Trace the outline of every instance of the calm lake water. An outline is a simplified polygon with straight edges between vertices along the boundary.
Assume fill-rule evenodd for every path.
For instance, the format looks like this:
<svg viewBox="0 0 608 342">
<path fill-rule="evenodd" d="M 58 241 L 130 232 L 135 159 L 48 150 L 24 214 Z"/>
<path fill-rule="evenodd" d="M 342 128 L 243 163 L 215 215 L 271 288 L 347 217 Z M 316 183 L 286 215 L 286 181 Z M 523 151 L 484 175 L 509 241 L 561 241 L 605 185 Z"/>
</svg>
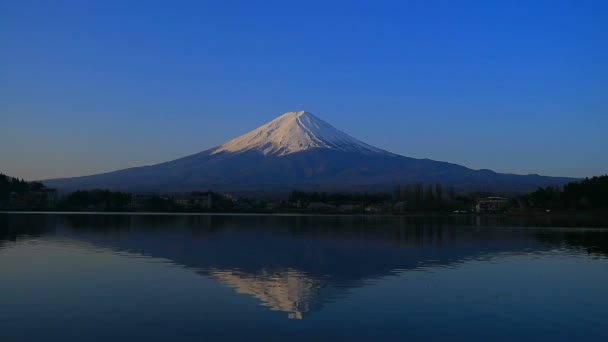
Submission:
<svg viewBox="0 0 608 342">
<path fill-rule="evenodd" d="M 89 341 L 148 340 L 153 341 L 264 340 L 410 339 L 417 340 L 608 340 L 608 229 L 573 227 L 571 222 L 469 218 L 443 218 L 269 216 L 0 214 L 0 332 L 2 341 Z"/>
</svg>

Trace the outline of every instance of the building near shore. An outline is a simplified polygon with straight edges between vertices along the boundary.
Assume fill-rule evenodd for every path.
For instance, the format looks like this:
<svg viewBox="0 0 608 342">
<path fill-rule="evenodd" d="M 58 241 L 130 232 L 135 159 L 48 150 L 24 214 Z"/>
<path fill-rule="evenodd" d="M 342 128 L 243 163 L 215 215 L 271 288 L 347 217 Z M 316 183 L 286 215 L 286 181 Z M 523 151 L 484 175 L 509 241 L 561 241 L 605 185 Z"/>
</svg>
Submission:
<svg viewBox="0 0 608 342">
<path fill-rule="evenodd" d="M 475 211 L 479 213 L 494 213 L 503 212 L 508 209 L 509 203 L 509 199 L 501 197 L 493 196 L 495 197 L 488 197 L 480 199 L 477 203 L 475 207 Z"/>
</svg>

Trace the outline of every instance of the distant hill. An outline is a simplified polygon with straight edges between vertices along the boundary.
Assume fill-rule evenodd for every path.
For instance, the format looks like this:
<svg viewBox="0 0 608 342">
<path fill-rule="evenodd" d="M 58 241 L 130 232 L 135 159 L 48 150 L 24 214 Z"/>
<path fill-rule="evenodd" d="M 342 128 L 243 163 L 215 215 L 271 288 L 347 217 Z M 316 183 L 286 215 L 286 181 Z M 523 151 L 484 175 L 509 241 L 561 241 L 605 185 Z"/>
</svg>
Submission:
<svg viewBox="0 0 608 342">
<path fill-rule="evenodd" d="M 209 190 L 242 193 L 285 193 L 295 189 L 301 190 L 336 191 L 387 191 L 397 184 L 425 183 L 430 184 L 439 183 L 464 191 L 493 191 L 526 192 L 545 186 L 562 185 L 575 180 L 575 178 L 528 175 L 503 174 L 488 170 L 474 170 L 460 165 L 426 159 L 417 159 L 399 155 L 371 146 L 344 133 L 308 112 L 289 112 L 249 133 L 234 139 L 224 144 L 196 154 L 156 165 L 131 168 L 102 174 L 80 177 L 45 180 L 43 184 L 64 191 L 82 190 L 95 188 L 139 192 L 182 192 L 196 190 Z"/>
</svg>

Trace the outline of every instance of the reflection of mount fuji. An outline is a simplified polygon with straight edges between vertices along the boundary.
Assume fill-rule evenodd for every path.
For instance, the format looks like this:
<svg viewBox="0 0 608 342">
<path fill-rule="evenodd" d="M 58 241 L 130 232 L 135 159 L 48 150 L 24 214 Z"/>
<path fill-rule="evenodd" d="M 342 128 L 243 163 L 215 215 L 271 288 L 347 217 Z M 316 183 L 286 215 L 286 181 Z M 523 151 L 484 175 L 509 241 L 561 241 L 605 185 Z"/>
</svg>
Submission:
<svg viewBox="0 0 608 342">
<path fill-rule="evenodd" d="M 273 272 L 264 271 L 254 274 L 247 273 L 236 270 L 219 271 L 213 270 L 208 272 L 209 276 L 234 289 L 239 293 L 254 296 L 270 309 L 289 313 L 288 317 L 292 319 L 302 319 L 306 313 L 311 312 L 321 307 L 324 298 L 329 299 L 335 295 L 336 290 L 329 286 L 328 282 L 322 279 L 316 279 L 296 270 L 281 270 Z"/>
<path fill-rule="evenodd" d="M 233 288 L 238 293 L 253 296 L 270 309 L 285 312 L 290 318 L 301 319 L 308 314 L 322 309 L 324 305 L 349 294 L 351 289 L 369 284 L 393 274 L 415 270 L 430 271 L 442 267 L 457 267 L 468 260 L 492 258 L 500 255 L 528 253 L 561 247 L 570 240 L 599 246 L 605 251 L 607 234 L 600 235 L 582 231 L 568 237 L 573 232 L 544 234 L 542 230 L 528 229 L 476 228 L 469 222 L 449 222 L 442 220 L 390 218 L 334 217 L 215 216 L 140 216 L 78 215 L 38 217 L 43 223 L 21 222 L 23 227 L 44 226 L 60 235 L 91 243 L 101 247 L 165 259 Z M 15 230 L 19 223 L 19 218 L 7 224 Z"/>
</svg>

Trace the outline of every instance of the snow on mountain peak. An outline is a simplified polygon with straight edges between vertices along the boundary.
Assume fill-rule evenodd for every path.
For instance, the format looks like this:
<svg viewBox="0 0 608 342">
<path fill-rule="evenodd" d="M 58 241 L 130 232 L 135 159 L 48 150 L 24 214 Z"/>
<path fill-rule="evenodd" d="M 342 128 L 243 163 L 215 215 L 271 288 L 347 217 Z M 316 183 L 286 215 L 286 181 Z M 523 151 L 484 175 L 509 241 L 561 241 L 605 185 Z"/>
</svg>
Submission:
<svg viewBox="0 0 608 342">
<path fill-rule="evenodd" d="M 214 149 L 212 154 L 223 152 L 242 152 L 256 149 L 266 155 L 273 155 L 282 156 L 315 148 L 321 148 L 354 152 L 391 154 L 390 153 L 364 143 L 342 132 L 310 113 L 303 111 L 298 112 L 289 112 L 282 115 L 270 122 L 246 134 L 236 138 Z"/>
</svg>

